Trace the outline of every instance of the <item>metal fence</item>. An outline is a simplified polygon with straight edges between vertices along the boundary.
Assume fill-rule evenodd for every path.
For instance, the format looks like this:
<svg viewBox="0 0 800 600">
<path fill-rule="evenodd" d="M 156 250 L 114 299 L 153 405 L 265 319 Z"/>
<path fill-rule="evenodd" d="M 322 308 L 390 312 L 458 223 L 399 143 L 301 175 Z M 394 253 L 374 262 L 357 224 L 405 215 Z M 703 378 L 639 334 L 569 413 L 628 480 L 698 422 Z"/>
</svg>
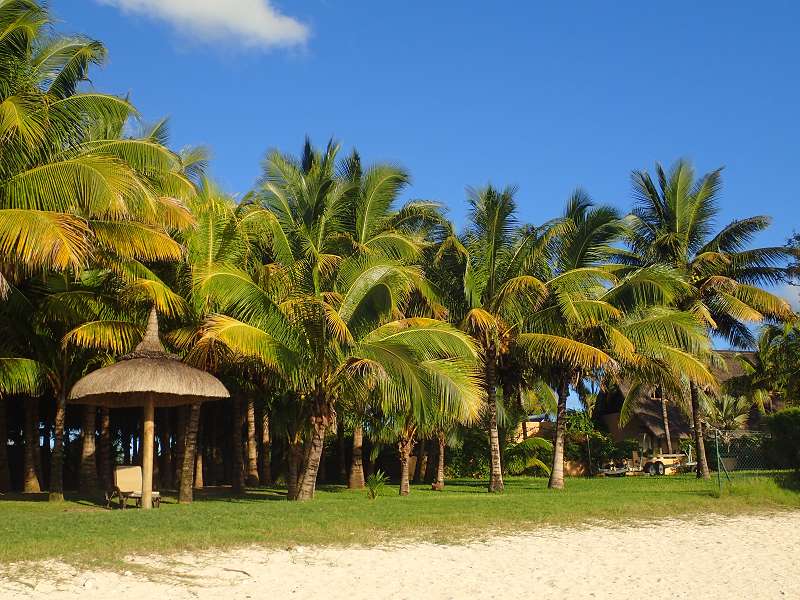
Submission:
<svg viewBox="0 0 800 600">
<path fill-rule="evenodd" d="M 724 485 L 733 483 L 738 478 L 744 478 L 750 476 L 763 476 L 779 470 L 786 469 L 787 465 L 783 464 L 783 455 L 774 447 L 772 438 L 768 433 L 761 431 L 738 430 L 734 431 L 718 430 L 714 429 L 707 432 L 705 440 L 709 467 L 714 473 L 721 492 Z"/>
</svg>

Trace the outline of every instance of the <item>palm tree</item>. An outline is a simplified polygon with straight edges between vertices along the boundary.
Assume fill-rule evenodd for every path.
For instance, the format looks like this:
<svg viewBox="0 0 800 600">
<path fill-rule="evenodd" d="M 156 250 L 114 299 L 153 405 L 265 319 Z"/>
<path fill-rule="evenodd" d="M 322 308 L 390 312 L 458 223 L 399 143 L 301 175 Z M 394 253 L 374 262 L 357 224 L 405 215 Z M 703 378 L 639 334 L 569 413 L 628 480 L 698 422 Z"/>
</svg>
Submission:
<svg viewBox="0 0 800 600">
<path fill-rule="evenodd" d="M 470 425 L 475 422 L 482 410 L 483 395 L 472 390 L 472 393 L 463 395 L 455 401 L 446 404 L 434 398 L 415 401 L 411 397 L 403 398 L 399 405 L 395 402 L 381 402 L 380 427 L 375 436 L 378 442 L 396 443 L 400 460 L 400 496 L 408 495 L 410 487 L 409 459 L 418 435 L 422 435 L 423 440 L 431 435 L 437 439 L 439 447 L 437 474 L 433 489 L 441 491 L 444 487 L 444 468 L 446 437 L 457 425 Z M 465 387 L 470 387 L 469 374 L 466 370 L 462 375 Z"/>
<path fill-rule="evenodd" d="M 709 333 L 719 336 L 734 347 L 745 348 L 753 346 L 755 339 L 747 324 L 768 321 L 781 321 L 793 317 L 788 303 L 760 287 L 781 282 L 785 271 L 781 264 L 790 256 L 785 247 L 749 247 L 754 236 L 768 227 L 770 219 L 763 215 L 733 221 L 714 234 L 714 220 L 719 214 L 717 199 L 721 185 L 721 170 L 713 171 L 697 179 L 690 164 L 683 160 L 676 163 L 668 173 L 656 164 L 656 182 L 644 171 L 633 172 L 633 180 L 636 205 L 628 221 L 630 253 L 626 258 L 629 263 L 641 265 L 663 265 L 678 272 L 689 286 L 676 300 L 675 307 L 693 314 L 705 325 Z M 691 411 L 698 463 L 698 477 L 709 478 L 709 472 L 704 445 L 698 383 L 690 381 Z"/>
<path fill-rule="evenodd" d="M 475 396 L 470 365 L 476 353 L 468 337 L 441 322 L 423 318 L 406 318 L 401 311 L 413 292 L 432 297 L 419 268 L 405 264 L 410 254 L 393 249 L 411 247 L 393 227 L 392 242 L 370 243 L 387 231 L 383 217 L 380 228 L 365 229 L 355 225 L 376 220 L 371 214 L 386 215 L 387 192 L 378 194 L 382 208 L 363 210 L 354 198 L 364 198 L 364 190 L 374 188 L 352 175 L 342 179 L 335 174 L 337 146 L 331 144 L 320 154 L 307 142 L 300 160 L 274 152 L 269 155 L 262 193 L 242 211 L 267 246 L 262 263 L 247 269 L 237 264 L 217 264 L 196 278 L 197 294 L 210 300 L 220 311 L 207 319 L 195 353 L 227 352 L 233 357 L 256 361 L 262 368 L 282 378 L 285 390 L 308 418 L 309 447 L 295 497 L 305 501 L 313 496 L 325 432 L 335 419 L 335 406 L 340 397 L 375 388 L 383 401 L 399 406 L 438 401 L 450 405 Z"/>
<path fill-rule="evenodd" d="M 77 93 L 78 84 L 86 79 L 90 67 L 105 60 L 105 48 L 97 41 L 44 34 L 51 21 L 46 9 L 33 0 L 1 0 L 0 13 L 0 135 L 4 149 L 0 162 L 0 248 L 5 256 L 2 277 L 4 287 L 35 269 L 80 271 L 92 259 L 102 263 L 106 253 L 129 258 L 156 260 L 180 258 L 180 249 L 164 229 L 186 221 L 187 215 L 176 199 L 191 194 L 191 184 L 181 173 L 180 159 L 161 145 L 148 140 L 123 139 L 121 130 L 128 119 L 136 115 L 134 108 L 125 100 L 97 93 Z"/>
<path fill-rule="evenodd" d="M 183 250 L 169 233 L 191 224 L 191 216 L 181 202 L 193 193 L 193 186 L 184 172 L 185 162 L 148 134 L 138 138 L 125 137 L 122 130 L 137 111 L 125 100 L 93 92 L 78 92 L 78 85 L 86 79 L 91 66 L 104 62 L 106 49 L 97 41 L 48 33 L 52 24 L 47 8 L 35 0 L 0 0 L 0 138 L 3 144 L 0 169 L 0 297 L 36 292 L 31 302 L 45 302 L 38 289 L 57 283 L 55 293 L 72 295 L 67 304 L 75 305 L 76 291 L 84 295 L 91 286 L 79 279 L 90 266 L 102 280 L 109 272 L 126 282 L 129 296 L 149 296 L 164 290 L 141 261 L 178 260 Z M 55 437 L 51 483 L 53 499 L 60 499 L 65 400 L 73 373 L 65 372 L 71 360 L 59 358 L 54 346 L 47 362 L 56 402 Z M 128 338 L 119 326 L 106 326 L 101 333 L 95 323 L 88 323 L 74 335 L 103 340 L 106 345 L 124 346 Z M 47 347 L 47 337 L 47 325 L 41 341 Z M 63 278 L 52 278 L 52 273 L 63 273 Z"/>
<path fill-rule="evenodd" d="M 490 448 L 490 493 L 503 491 L 500 443 L 497 422 L 498 368 L 502 355 L 510 349 L 512 336 L 517 332 L 521 316 L 520 303 L 539 282 L 534 275 L 538 266 L 535 259 L 536 253 L 547 242 L 548 230 L 520 232 L 516 215 L 515 188 L 511 187 L 501 190 L 488 186 L 481 189 L 469 189 L 470 223 L 464 235 L 458 236 L 451 226 L 441 229 L 437 252 L 429 264 L 430 274 L 446 300 L 449 319 L 471 333 L 480 345 L 487 399 L 485 416 Z"/>
<path fill-rule="evenodd" d="M 46 376 L 46 370 L 43 365 L 33 360 L 21 358 L 6 358 L 0 357 L 0 492 L 7 492 L 10 488 L 10 478 L 7 453 L 7 441 L 5 437 L 7 433 L 6 420 L 6 408 L 5 404 L 7 396 L 23 394 L 33 396 L 38 395 L 44 387 L 44 383 Z M 26 452 L 30 451 L 26 445 Z M 29 399 L 28 404 L 34 401 Z"/>
<path fill-rule="evenodd" d="M 745 396 L 732 396 L 728 394 L 723 394 L 716 396 L 704 395 L 704 411 L 708 424 L 715 429 L 725 432 L 731 432 L 744 428 L 748 421 L 753 404 L 752 400 Z"/>
<path fill-rule="evenodd" d="M 410 182 L 409 174 L 400 166 L 380 163 L 364 168 L 359 154 L 355 150 L 340 166 L 341 179 L 347 186 L 345 206 L 339 218 L 338 231 L 334 238 L 341 238 L 345 245 L 344 253 L 354 252 L 366 255 L 381 255 L 413 264 L 421 258 L 421 253 L 426 245 L 426 235 L 430 227 L 441 223 L 440 205 L 429 201 L 415 200 L 398 207 L 398 197 Z M 308 142 L 304 153 L 310 152 Z"/>
<path fill-rule="evenodd" d="M 698 338 L 696 320 L 690 315 L 658 306 L 672 299 L 682 285 L 673 273 L 660 268 L 630 268 L 613 265 L 619 251 L 613 246 L 623 231 L 621 220 L 614 209 L 602 206 L 596 207 L 584 192 L 578 191 L 570 198 L 562 218 L 553 227 L 557 232 L 537 258 L 539 278 L 532 277 L 528 284 L 531 292 L 519 302 L 525 310 L 513 341 L 518 361 L 522 356 L 546 380 L 552 384 L 557 396 L 555 438 L 549 488 L 563 488 L 563 457 L 566 428 L 567 401 L 570 389 L 582 390 L 587 377 L 600 381 L 605 375 L 623 372 L 654 380 L 666 363 L 707 383 L 712 377 L 695 356 L 704 349 Z"/>
<path fill-rule="evenodd" d="M 390 262 L 352 258 L 343 261 L 329 291 L 318 297 L 288 289 L 276 297 L 240 272 L 219 270 L 208 278 L 204 288 L 219 301 L 225 313 L 208 318 L 200 344 L 206 346 L 220 344 L 234 355 L 259 361 L 266 368 L 281 374 L 287 383 L 295 402 L 307 405 L 310 424 L 310 448 L 298 487 L 297 499 L 308 500 L 313 494 L 325 431 L 333 422 L 336 401 L 341 395 L 357 393 L 359 388 L 379 390 L 383 401 L 395 406 L 423 406 L 434 400 L 451 408 L 479 396 L 470 364 L 477 355 L 468 337 L 444 323 L 424 318 L 390 318 L 399 310 L 395 296 L 403 297 L 418 274 Z"/>
<path fill-rule="evenodd" d="M 755 355 L 741 354 L 737 358 L 744 372 L 741 376 L 728 379 L 723 388 L 732 395 L 748 395 L 761 412 L 770 411 L 775 408 L 775 400 L 779 398 L 786 400 L 796 396 L 798 388 L 798 365 L 797 357 L 800 353 L 800 338 L 798 329 L 795 323 L 788 323 L 782 326 L 767 324 L 759 332 Z"/>
</svg>

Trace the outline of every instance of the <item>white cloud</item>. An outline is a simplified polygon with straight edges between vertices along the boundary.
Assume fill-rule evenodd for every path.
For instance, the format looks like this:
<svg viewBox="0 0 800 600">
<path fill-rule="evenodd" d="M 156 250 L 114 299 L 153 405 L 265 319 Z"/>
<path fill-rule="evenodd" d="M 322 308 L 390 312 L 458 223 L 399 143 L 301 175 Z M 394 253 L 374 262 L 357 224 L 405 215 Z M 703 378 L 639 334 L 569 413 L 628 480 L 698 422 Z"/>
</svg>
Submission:
<svg viewBox="0 0 800 600">
<path fill-rule="evenodd" d="M 776 290 L 777 295 L 781 297 L 789 303 L 794 311 L 800 311 L 800 287 L 786 284 Z"/>
<path fill-rule="evenodd" d="M 100 3 L 115 6 L 126 12 L 144 15 L 168 21 L 182 31 L 200 36 L 205 40 L 232 42 L 240 45 L 262 47 L 291 46 L 303 44 L 308 38 L 309 30 L 306 25 L 291 17 L 282 14 L 271 4 L 271 0 L 95 0 Z"/>
</svg>

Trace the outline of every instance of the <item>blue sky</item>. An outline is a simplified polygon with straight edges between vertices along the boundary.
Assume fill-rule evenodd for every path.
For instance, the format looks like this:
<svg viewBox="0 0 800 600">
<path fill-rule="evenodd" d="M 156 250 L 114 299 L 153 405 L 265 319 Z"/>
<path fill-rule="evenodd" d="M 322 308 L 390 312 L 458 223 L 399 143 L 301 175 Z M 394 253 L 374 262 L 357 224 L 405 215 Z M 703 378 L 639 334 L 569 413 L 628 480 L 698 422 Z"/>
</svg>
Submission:
<svg viewBox="0 0 800 600">
<path fill-rule="evenodd" d="M 63 29 L 101 39 L 109 48 L 110 62 L 92 77 L 98 90 L 130 95 L 146 119 L 171 116 L 174 145 L 204 144 L 213 148 L 213 174 L 228 192 L 243 194 L 254 184 L 267 148 L 298 152 L 307 133 L 318 145 L 335 136 L 347 150 L 355 145 L 367 161 L 395 161 L 410 169 L 414 183 L 407 196 L 446 202 L 455 221 L 463 222 L 465 185 L 517 183 L 523 219 L 537 223 L 556 215 L 575 186 L 585 187 L 595 200 L 630 208 L 630 171 L 688 156 L 702 172 L 724 164 L 724 220 L 763 212 L 776 218 L 771 231 L 758 242 L 780 245 L 799 223 L 798 191 L 793 181 L 800 137 L 799 3 L 735 1 L 489 2 L 484 1 L 396 2 L 309 0 L 280 3 L 250 0 L 50 0 Z"/>
</svg>

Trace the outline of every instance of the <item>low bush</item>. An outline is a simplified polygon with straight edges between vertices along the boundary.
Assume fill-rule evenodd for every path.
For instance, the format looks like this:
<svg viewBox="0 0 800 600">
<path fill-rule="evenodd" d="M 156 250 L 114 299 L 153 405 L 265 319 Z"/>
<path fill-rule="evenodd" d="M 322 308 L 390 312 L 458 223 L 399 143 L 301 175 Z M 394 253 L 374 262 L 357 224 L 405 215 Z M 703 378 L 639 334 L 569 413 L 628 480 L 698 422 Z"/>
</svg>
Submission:
<svg viewBox="0 0 800 600">
<path fill-rule="evenodd" d="M 777 411 L 766 418 L 766 424 L 772 436 L 771 451 L 774 460 L 783 466 L 800 469 L 800 406 Z"/>
<path fill-rule="evenodd" d="M 367 494 L 369 499 L 372 500 L 376 499 L 381 493 L 388 483 L 388 478 L 382 470 L 379 470 L 371 475 L 366 479 Z"/>
</svg>

